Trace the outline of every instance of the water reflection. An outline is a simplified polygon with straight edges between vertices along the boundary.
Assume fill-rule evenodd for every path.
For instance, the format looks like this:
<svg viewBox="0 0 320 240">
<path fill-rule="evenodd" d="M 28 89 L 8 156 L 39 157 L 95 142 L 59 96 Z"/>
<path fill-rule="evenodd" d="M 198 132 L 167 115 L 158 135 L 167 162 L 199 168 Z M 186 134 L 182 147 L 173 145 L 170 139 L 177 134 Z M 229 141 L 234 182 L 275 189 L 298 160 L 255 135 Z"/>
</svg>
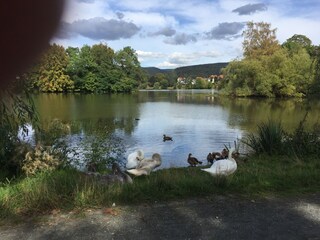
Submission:
<svg viewBox="0 0 320 240">
<path fill-rule="evenodd" d="M 273 99 L 249 99 L 241 98 L 234 99 L 222 97 L 210 90 L 181 90 L 177 91 L 142 91 L 131 94 L 93 95 L 80 95 L 46 94 L 36 95 L 34 99 L 42 121 L 47 122 L 57 117 L 63 121 L 88 122 L 94 123 L 102 119 L 109 125 L 110 129 L 123 139 L 125 145 L 126 155 L 140 148 L 144 150 L 146 156 L 151 156 L 155 152 L 159 152 L 163 157 L 163 167 L 170 167 L 187 166 L 187 157 L 190 152 L 201 160 L 205 160 L 208 153 L 214 151 L 221 151 L 225 144 L 233 144 L 234 140 L 241 138 L 247 133 L 256 131 L 257 125 L 269 119 L 280 120 L 288 131 L 294 129 L 303 118 L 307 110 L 311 106 L 307 120 L 309 128 L 319 120 L 320 105 L 319 101 L 308 102 L 300 99 L 289 99 L 285 100 Z M 174 141 L 162 142 L 163 133 L 173 137 Z"/>
</svg>

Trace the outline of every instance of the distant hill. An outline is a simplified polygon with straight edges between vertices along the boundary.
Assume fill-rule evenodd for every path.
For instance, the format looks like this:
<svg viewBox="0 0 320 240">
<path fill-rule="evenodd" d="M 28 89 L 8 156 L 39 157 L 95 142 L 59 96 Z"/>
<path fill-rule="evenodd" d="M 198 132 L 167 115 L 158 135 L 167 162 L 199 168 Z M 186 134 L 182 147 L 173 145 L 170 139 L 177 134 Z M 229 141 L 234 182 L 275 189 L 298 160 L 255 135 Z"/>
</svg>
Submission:
<svg viewBox="0 0 320 240">
<path fill-rule="evenodd" d="M 142 69 L 148 74 L 151 76 L 156 75 L 154 74 L 161 73 L 165 74 L 171 72 L 172 72 L 176 69 L 161 69 L 154 67 L 143 67 Z"/>
<path fill-rule="evenodd" d="M 226 67 L 229 64 L 227 63 L 215 63 L 211 64 L 206 64 L 196 65 L 181 67 L 175 69 L 175 74 L 176 72 L 177 76 L 186 77 L 207 77 L 211 75 L 219 75 L 222 68 Z"/>
<path fill-rule="evenodd" d="M 228 63 L 211 63 L 213 64 L 208 64 L 194 65 L 181 67 L 174 69 L 161 69 L 154 67 L 148 67 L 142 68 L 151 76 L 152 76 L 158 73 L 161 73 L 166 74 L 174 72 L 177 76 L 188 77 L 207 77 L 211 75 L 216 75 L 220 74 L 221 69 L 227 66 Z"/>
</svg>

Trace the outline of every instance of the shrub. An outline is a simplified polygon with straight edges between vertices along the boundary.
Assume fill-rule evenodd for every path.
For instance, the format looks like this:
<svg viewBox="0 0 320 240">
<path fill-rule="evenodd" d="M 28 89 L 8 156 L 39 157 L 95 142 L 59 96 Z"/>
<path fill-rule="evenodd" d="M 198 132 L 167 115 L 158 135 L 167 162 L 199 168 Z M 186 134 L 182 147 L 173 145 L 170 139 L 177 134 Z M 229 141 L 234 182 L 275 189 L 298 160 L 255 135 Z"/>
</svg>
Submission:
<svg viewBox="0 0 320 240">
<path fill-rule="evenodd" d="M 20 131 L 24 137 L 28 134 L 28 124 L 32 123 L 35 127 L 38 120 L 37 112 L 36 111 L 31 97 L 27 93 L 19 91 L 21 95 L 17 96 L 13 92 L 18 90 L 16 89 L 10 89 L 5 91 L 0 90 L 0 157 L 0 161 L 1 169 L 7 172 L 8 177 L 12 177 L 12 175 L 16 175 L 19 171 L 21 163 L 23 159 L 21 155 L 26 146 L 20 141 L 18 132 Z"/>
<path fill-rule="evenodd" d="M 34 149 L 26 153 L 25 158 L 22 163 L 22 170 L 27 176 L 32 175 L 34 175 L 39 172 L 45 171 L 54 170 L 58 167 L 60 163 L 59 158 L 58 159 L 59 154 L 55 153 L 54 149 L 50 147 L 43 147 L 39 145 Z"/>
<path fill-rule="evenodd" d="M 282 127 L 281 123 L 269 120 L 265 123 L 263 123 L 258 126 L 258 130 L 257 134 L 252 134 L 254 133 L 249 134 L 245 140 L 244 139 L 244 143 L 253 149 L 257 154 L 266 153 L 270 155 L 275 154 L 281 154 L 285 153 L 286 147 L 285 140 L 287 135 L 286 134 Z"/>
<path fill-rule="evenodd" d="M 318 155 L 319 157 L 320 151 L 319 147 L 320 141 L 320 126 L 319 124 L 315 124 L 312 129 L 314 130 L 308 132 L 305 128 L 305 123 L 307 114 L 304 119 L 300 122 L 298 127 L 297 128 L 293 133 L 289 135 L 288 140 L 288 144 L 291 152 L 295 155 L 299 157 L 301 157 L 307 155 Z"/>
<path fill-rule="evenodd" d="M 258 130 L 257 134 L 249 134 L 243 141 L 246 145 L 250 147 L 256 154 L 261 154 L 265 153 L 269 155 L 282 155 L 295 156 L 300 157 L 308 155 L 320 155 L 319 143 L 320 144 L 320 124 L 315 124 L 312 131 L 308 131 L 305 129 L 305 125 L 307 113 L 303 119 L 299 124 L 297 128 L 291 133 L 285 132 L 280 122 L 269 121 L 258 126 Z"/>
</svg>

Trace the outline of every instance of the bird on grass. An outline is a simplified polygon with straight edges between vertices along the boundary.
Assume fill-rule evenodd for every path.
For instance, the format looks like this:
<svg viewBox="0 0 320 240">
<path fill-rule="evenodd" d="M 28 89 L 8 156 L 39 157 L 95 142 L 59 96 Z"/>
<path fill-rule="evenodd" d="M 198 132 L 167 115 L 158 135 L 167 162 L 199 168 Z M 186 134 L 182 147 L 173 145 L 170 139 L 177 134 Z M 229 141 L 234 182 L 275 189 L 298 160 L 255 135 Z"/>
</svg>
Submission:
<svg viewBox="0 0 320 240">
<path fill-rule="evenodd" d="M 193 154 L 189 153 L 187 160 L 187 161 L 190 165 L 191 166 L 196 166 L 197 164 L 201 164 L 203 163 L 196 158 L 191 156 Z"/>
<path fill-rule="evenodd" d="M 132 169 L 126 170 L 127 172 L 136 176 L 146 175 L 150 175 L 151 172 L 156 168 L 160 166 L 162 162 L 160 154 L 156 153 L 154 153 L 151 159 L 143 159 L 140 161 L 139 162 L 135 169 Z"/>
<path fill-rule="evenodd" d="M 209 173 L 213 176 L 227 176 L 232 174 L 236 171 L 237 167 L 237 164 L 235 160 L 232 155 L 236 151 L 233 148 L 228 151 L 228 158 L 219 160 L 220 161 L 215 161 L 211 166 L 210 168 L 200 169 L 203 171 L 205 171 Z"/>
<path fill-rule="evenodd" d="M 143 150 L 138 150 L 128 155 L 127 160 L 126 167 L 127 169 L 136 168 L 137 164 L 138 166 L 139 161 L 143 160 L 144 158 L 144 154 Z"/>
<path fill-rule="evenodd" d="M 131 177 L 127 174 L 122 171 L 117 163 L 113 163 L 112 166 L 112 172 L 111 174 L 101 175 L 100 178 L 100 182 L 104 184 L 113 184 L 117 183 L 121 184 L 128 183 L 133 183 L 133 181 Z"/>
</svg>

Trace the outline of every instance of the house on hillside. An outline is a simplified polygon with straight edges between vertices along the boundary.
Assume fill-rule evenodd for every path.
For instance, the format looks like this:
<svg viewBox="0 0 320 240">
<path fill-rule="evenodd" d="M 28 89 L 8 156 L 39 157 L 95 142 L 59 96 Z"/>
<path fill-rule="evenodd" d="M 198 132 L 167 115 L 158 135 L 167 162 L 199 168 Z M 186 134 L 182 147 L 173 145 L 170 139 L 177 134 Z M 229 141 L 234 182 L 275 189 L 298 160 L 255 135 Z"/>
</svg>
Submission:
<svg viewBox="0 0 320 240">
<path fill-rule="evenodd" d="M 221 74 L 222 75 L 210 75 L 207 80 L 209 80 L 207 81 L 213 83 L 220 80 L 224 78 L 225 77 Z"/>
<path fill-rule="evenodd" d="M 177 83 L 180 84 L 185 85 L 186 83 L 186 78 L 184 77 L 178 77 L 177 79 Z"/>
</svg>

